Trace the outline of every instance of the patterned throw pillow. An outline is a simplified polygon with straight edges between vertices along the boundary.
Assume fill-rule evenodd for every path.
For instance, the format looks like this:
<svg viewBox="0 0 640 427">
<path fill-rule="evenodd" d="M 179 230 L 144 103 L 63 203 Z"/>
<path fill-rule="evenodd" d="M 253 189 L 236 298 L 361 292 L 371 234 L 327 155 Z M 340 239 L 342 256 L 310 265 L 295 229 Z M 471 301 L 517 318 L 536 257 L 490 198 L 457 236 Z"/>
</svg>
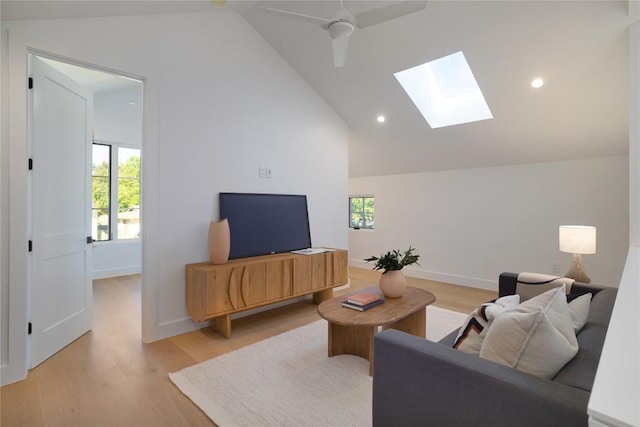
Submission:
<svg viewBox="0 0 640 427">
<path fill-rule="evenodd" d="M 469 314 L 459 331 L 453 347 L 464 352 L 475 355 L 479 355 L 483 340 L 491 322 L 497 315 L 510 308 L 516 307 L 520 301 L 520 297 L 517 295 L 509 295 L 498 299 L 493 303 L 485 303 Z"/>
</svg>

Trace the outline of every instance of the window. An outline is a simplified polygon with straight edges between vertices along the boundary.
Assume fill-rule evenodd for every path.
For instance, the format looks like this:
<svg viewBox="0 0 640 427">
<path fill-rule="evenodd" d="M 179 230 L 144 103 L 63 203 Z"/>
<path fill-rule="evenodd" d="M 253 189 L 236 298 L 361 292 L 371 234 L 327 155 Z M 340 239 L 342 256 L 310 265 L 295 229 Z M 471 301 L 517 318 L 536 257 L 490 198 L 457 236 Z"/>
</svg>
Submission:
<svg viewBox="0 0 640 427">
<path fill-rule="evenodd" d="M 92 236 L 95 241 L 140 238 L 140 150 L 123 147 L 113 143 L 93 143 L 92 203 Z M 111 166 L 117 164 L 117 169 Z"/>
<path fill-rule="evenodd" d="M 367 229 L 374 229 L 374 210 L 375 212 L 374 197 L 349 197 L 349 214 L 350 218 L 349 227 L 356 229 L 364 228 Z"/>
<path fill-rule="evenodd" d="M 394 74 L 396 78 L 429 124 L 431 128 L 437 128 L 489 119 L 493 118 L 492 114 L 465 58 L 463 53 L 460 51 L 455 53 Z"/>
</svg>

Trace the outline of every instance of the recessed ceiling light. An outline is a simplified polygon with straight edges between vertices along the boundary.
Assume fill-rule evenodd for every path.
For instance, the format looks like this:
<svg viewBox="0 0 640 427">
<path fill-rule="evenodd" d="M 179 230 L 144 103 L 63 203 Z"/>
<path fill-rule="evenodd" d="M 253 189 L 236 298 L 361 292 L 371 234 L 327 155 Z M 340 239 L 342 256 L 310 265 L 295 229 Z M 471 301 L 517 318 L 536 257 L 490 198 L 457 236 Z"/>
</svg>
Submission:
<svg viewBox="0 0 640 427">
<path fill-rule="evenodd" d="M 455 53 L 394 74 L 394 75 L 431 127 L 436 128 L 490 119 L 493 117 L 480 89 L 462 51 Z"/>
<path fill-rule="evenodd" d="M 386 121 L 386 117 L 383 115 L 379 115 L 376 120 L 380 123 L 384 123 Z"/>
<path fill-rule="evenodd" d="M 543 86 L 544 82 L 543 80 L 539 78 L 534 78 L 531 83 L 531 87 L 535 88 L 539 88 Z"/>
</svg>

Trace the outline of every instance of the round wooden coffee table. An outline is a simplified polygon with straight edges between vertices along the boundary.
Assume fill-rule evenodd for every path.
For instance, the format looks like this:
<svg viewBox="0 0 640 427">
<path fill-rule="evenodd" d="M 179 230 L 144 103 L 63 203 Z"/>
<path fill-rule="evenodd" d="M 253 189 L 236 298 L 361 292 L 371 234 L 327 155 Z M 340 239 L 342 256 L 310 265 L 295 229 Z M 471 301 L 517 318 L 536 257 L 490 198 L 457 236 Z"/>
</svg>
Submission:
<svg viewBox="0 0 640 427">
<path fill-rule="evenodd" d="M 373 339 L 380 326 L 384 329 L 392 328 L 424 338 L 426 331 L 426 306 L 434 302 L 436 298 L 432 293 L 422 289 L 408 286 L 400 298 L 385 298 L 385 303 L 363 312 L 343 307 L 342 303 L 348 296 L 339 296 L 323 302 L 318 307 L 318 312 L 320 316 L 328 321 L 328 356 L 347 354 L 363 357 L 370 362 L 369 375 L 373 374 Z M 359 290 L 352 293 L 367 292 L 379 292 L 379 288 L 376 286 Z"/>
</svg>

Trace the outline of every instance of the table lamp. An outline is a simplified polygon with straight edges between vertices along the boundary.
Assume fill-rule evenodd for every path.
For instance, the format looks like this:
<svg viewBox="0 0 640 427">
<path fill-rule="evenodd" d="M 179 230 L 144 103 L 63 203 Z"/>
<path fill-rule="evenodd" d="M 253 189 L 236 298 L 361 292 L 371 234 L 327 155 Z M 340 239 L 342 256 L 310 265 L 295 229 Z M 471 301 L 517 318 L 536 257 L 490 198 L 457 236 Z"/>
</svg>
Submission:
<svg viewBox="0 0 640 427">
<path fill-rule="evenodd" d="M 596 253 L 596 228 L 592 226 L 568 225 L 563 225 L 559 227 L 559 247 L 560 251 L 573 254 L 573 260 L 570 268 L 565 275 L 565 277 L 572 278 L 579 282 L 590 283 L 591 279 L 587 274 L 582 263 L 582 254 L 592 254 Z"/>
</svg>

